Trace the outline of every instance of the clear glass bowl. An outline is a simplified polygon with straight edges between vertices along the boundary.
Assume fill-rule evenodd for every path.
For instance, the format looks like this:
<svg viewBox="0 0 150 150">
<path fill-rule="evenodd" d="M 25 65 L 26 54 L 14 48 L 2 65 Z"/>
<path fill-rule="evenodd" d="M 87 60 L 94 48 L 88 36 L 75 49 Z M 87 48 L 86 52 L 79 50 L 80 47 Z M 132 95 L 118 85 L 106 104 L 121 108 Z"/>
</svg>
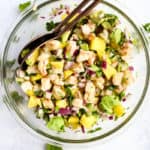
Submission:
<svg viewBox="0 0 150 150">
<path fill-rule="evenodd" d="M 60 143 L 88 143 L 94 141 L 100 140 L 111 135 L 116 132 L 126 124 L 127 124 L 137 111 L 141 105 L 144 99 L 145 95 L 147 91 L 149 80 L 149 59 L 148 48 L 149 48 L 144 35 L 141 31 L 137 23 L 136 23 L 130 18 L 130 14 L 125 13 L 117 7 L 113 5 L 110 2 L 104 1 L 94 9 L 101 9 L 107 12 L 115 14 L 120 17 L 121 20 L 131 34 L 135 38 L 137 42 L 132 55 L 133 57 L 131 63 L 135 70 L 137 76 L 134 84 L 128 89 L 132 95 L 128 99 L 125 106 L 129 108 L 127 112 L 124 117 L 115 121 L 105 121 L 97 125 L 104 129 L 91 134 L 78 132 L 77 133 L 70 130 L 64 133 L 57 133 L 47 129 L 43 121 L 36 119 L 35 115 L 33 111 L 27 108 L 27 99 L 21 90 L 19 86 L 15 83 L 14 79 L 15 69 L 18 65 L 17 60 L 13 66 L 12 66 L 10 61 L 16 60 L 20 51 L 22 47 L 32 39 L 42 34 L 46 33 L 45 24 L 48 20 L 50 11 L 55 7 L 59 6 L 61 3 L 66 4 L 72 6 L 76 3 L 80 2 L 80 0 L 68 0 L 70 1 L 62 0 L 52 0 L 50 1 L 42 2 L 38 7 L 36 11 L 28 10 L 19 20 L 11 32 L 3 50 L 3 54 L 1 58 L 1 82 L 2 86 L 1 91 L 6 104 L 13 115 L 22 120 L 24 126 L 30 129 L 39 135 L 46 138 L 48 141 Z M 12 92 L 16 91 L 25 98 L 23 101 L 15 101 L 12 96 Z M 44 18 L 40 16 L 46 17 Z"/>
</svg>

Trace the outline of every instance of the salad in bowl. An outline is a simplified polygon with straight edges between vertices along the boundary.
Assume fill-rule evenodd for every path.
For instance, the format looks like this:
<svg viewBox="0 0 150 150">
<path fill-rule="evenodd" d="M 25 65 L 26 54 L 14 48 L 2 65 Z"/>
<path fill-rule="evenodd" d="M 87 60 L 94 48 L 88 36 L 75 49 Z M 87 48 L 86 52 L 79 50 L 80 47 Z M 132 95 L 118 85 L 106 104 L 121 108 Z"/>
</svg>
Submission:
<svg viewBox="0 0 150 150">
<path fill-rule="evenodd" d="M 127 109 L 124 104 L 129 93 L 126 92 L 127 88 L 134 82 L 134 69 L 129 62 L 133 47 L 133 39 L 128 31 L 121 26 L 121 22 L 118 16 L 105 12 L 102 10 L 93 10 L 90 14 L 84 17 L 70 30 L 64 33 L 59 39 L 47 41 L 42 47 L 36 49 L 25 61 L 26 65 L 23 69 L 19 68 L 16 72 L 16 81 L 27 96 L 28 98 L 28 109 L 33 108 L 37 118 L 44 119 L 48 128 L 57 132 L 65 132 L 66 127 L 76 131 L 80 130 L 83 132 L 92 132 L 95 125 L 99 122 L 106 120 L 114 121 L 125 115 Z M 22 51 L 23 56 L 27 53 L 28 49 Z M 102 128 L 99 127 L 94 130 L 99 130 Z M 65 17 L 64 14 L 61 16 Z"/>
</svg>

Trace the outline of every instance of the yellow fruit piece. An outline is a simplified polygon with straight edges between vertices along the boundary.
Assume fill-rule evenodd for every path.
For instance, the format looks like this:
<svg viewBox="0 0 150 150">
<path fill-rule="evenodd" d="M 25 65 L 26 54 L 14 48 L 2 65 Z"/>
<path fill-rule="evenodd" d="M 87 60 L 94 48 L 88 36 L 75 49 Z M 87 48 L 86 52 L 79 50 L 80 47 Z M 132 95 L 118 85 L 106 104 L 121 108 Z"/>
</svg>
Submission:
<svg viewBox="0 0 150 150">
<path fill-rule="evenodd" d="M 62 41 L 61 46 L 62 49 L 66 47 L 67 46 L 67 42 L 63 42 Z"/>
<path fill-rule="evenodd" d="M 115 108 L 113 110 L 116 117 L 121 117 L 125 112 L 125 108 L 121 105 L 117 105 L 113 107 Z"/>
<path fill-rule="evenodd" d="M 32 54 L 27 58 L 26 63 L 27 65 L 32 66 L 34 65 L 37 60 L 37 59 L 39 55 L 39 48 L 36 48 L 38 49 L 34 50 Z"/>
<path fill-rule="evenodd" d="M 63 70 L 64 64 L 64 62 L 62 61 L 55 61 L 51 62 L 52 67 L 56 68 L 54 69 L 59 69 Z"/>
<path fill-rule="evenodd" d="M 96 122 L 96 117 L 95 117 L 91 115 L 89 116 L 83 115 L 81 118 L 80 122 L 84 127 L 88 129 L 92 128 L 92 127 Z"/>
<path fill-rule="evenodd" d="M 109 57 L 108 56 L 107 54 L 106 56 L 106 60 L 107 64 L 109 64 L 110 66 L 111 62 L 111 61 Z"/>
<path fill-rule="evenodd" d="M 38 106 L 38 105 L 41 106 L 41 102 L 40 99 L 34 96 L 30 96 L 28 104 L 28 108 L 32 108 Z"/>
<path fill-rule="evenodd" d="M 61 19 L 63 20 L 69 15 L 65 13 L 61 15 Z"/>
<path fill-rule="evenodd" d="M 73 74 L 73 71 L 69 70 L 65 70 L 67 71 L 64 71 L 64 78 L 66 79 Z"/>
<path fill-rule="evenodd" d="M 27 90 L 26 93 L 28 96 L 34 96 L 34 94 L 33 90 Z"/>
<path fill-rule="evenodd" d="M 72 116 L 68 119 L 68 123 L 73 129 L 77 129 L 80 125 L 79 124 L 79 118 L 76 116 Z"/>
<path fill-rule="evenodd" d="M 107 69 L 103 68 L 103 72 L 108 80 L 113 76 L 115 75 L 117 71 L 115 71 L 117 70 L 110 65 L 108 63 L 106 68 Z"/>
<path fill-rule="evenodd" d="M 67 106 L 68 105 L 66 100 L 57 100 L 56 102 L 56 106 L 59 108 L 66 108 Z"/>
<path fill-rule="evenodd" d="M 41 79 L 43 77 L 39 74 L 37 74 L 32 76 L 31 77 L 31 81 L 36 81 Z"/>
<path fill-rule="evenodd" d="M 97 51 L 97 53 L 100 59 L 105 55 L 106 43 L 102 38 L 96 37 L 92 39 L 90 45 L 90 49 L 93 50 Z"/>
</svg>

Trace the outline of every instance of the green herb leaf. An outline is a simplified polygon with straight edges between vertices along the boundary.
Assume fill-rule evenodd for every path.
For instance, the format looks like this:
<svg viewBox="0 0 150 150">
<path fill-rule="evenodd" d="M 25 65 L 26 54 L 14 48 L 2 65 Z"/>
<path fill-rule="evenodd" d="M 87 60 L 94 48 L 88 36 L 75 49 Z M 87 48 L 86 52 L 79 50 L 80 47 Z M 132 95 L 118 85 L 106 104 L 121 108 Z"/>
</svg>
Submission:
<svg viewBox="0 0 150 150">
<path fill-rule="evenodd" d="M 112 14 L 105 14 L 103 18 L 100 20 L 99 24 L 100 24 L 106 29 L 111 29 L 117 25 L 118 21 L 118 17 Z"/>
<path fill-rule="evenodd" d="M 70 107 L 72 104 L 72 102 L 74 97 L 72 93 L 71 88 L 69 88 L 73 85 L 66 85 L 64 86 L 65 88 L 66 93 L 67 95 L 67 99 Z"/>
<path fill-rule="evenodd" d="M 103 128 L 99 127 L 93 130 L 89 130 L 88 133 L 93 133 L 101 130 Z"/>
<path fill-rule="evenodd" d="M 44 93 L 43 92 L 42 90 L 37 90 L 39 91 L 34 91 L 34 95 L 38 97 L 42 97 Z"/>
<path fill-rule="evenodd" d="M 46 144 L 45 146 L 45 150 L 64 150 L 60 147 L 56 146 L 50 144 Z"/>
<path fill-rule="evenodd" d="M 147 23 L 144 25 L 143 26 L 146 32 L 147 31 L 149 34 L 150 32 L 150 23 Z"/>
<path fill-rule="evenodd" d="M 16 102 L 24 100 L 23 99 L 23 97 L 19 95 L 17 91 L 13 91 L 12 93 L 11 91 L 11 96 Z"/>
<path fill-rule="evenodd" d="M 21 53 L 21 57 L 23 58 L 29 53 L 30 49 L 24 49 Z"/>
<path fill-rule="evenodd" d="M 52 21 L 46 23 L 46 27 L 47 31 L 50 31 L 55 28 L 56 24 Z"/>
<path fill-rule="evenodd" d="M 9 69 L 10 68 L 15 64 L 16 60 L 14 59 L 15 60 L 8 61 L 7 60 L 6 65 Z"/>
<path fill-rule="evenodd" d="M 20 12 L 24 11 L 25 9 L 31 5 L 31 1 L 27 1 L 27 2 L 19 4 L 19 8 Z"/>
</svg>

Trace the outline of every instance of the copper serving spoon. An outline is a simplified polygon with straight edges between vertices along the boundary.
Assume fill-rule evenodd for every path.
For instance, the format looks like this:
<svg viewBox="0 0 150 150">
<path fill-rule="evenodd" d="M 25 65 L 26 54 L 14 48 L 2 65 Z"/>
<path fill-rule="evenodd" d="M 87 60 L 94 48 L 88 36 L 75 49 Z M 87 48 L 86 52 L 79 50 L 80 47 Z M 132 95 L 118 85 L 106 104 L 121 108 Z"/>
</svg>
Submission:
<svg viewBox="0 0 150 150">
<path fill-rule="evenodd" d="M 71 12 L 72 13 L 68 15 L 61 23 L 56 26 L 52 32 L 41 36 L 35 39 L 30 42 L 23 48 L 18 57 L 18 63 L 20 64 L 20 68 L 23 68 L 24 64 L 27 59 L 33 52 L 36 48 L 44 46 L 47 41 L 54 39 L 58 39 L 64 33 L 72 28 L 80 19 L 88 14 L 100 1 L 101 0 L 84 0 Z M 22 53 L 24 49 L 29 49 L 30 51 L 23 57 L 22 58 Z M 70 21 L 75 15 L 77 17 L 71 21 Z M 77 13 L 82 12 L 79 14 Z"/>
</svg>

